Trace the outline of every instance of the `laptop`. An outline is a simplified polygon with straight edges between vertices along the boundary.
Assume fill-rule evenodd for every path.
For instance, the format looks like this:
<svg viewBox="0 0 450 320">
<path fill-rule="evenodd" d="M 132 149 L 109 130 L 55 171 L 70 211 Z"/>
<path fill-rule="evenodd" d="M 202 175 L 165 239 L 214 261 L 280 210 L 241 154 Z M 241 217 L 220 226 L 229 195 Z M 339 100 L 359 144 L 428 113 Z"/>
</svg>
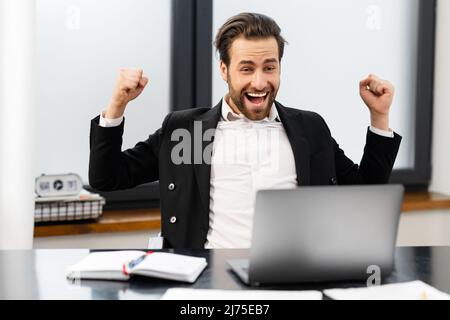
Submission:
<svg viewBox="0 0 450 320">
<path fill-rule="evenodd" d="M 400 185 L 366 185 L 364 186 L 328 186 L 304 187 L 288 190 L 263 190 L 257 192 L 256 197 L 252 242 L 249 259 L 229 260 L 228 263 L 232 270 L 245 284 L 252 285 L 336 281 L 367 280 L 377 269 L 381 278 L 390 274 L 393 268 L 395 247 L 399 220 L 404 191 L 404 187 Z"/>
</svg>

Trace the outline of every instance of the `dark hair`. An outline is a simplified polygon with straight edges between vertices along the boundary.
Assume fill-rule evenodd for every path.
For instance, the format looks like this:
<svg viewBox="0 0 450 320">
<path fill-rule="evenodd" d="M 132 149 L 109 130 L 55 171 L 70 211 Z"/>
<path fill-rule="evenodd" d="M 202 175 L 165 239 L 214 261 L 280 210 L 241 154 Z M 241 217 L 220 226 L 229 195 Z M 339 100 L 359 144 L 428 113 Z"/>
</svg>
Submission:
<svg viewBox="0 0 450 320">
<path fill-rule="evenodd" d="M 256 13 L 241 13 L 228 19 L 218 31 L 214 43 L 222 61 L 229 67 L 230 62 L 229 49 L 230 49 L 233 41 L 238 37 L 242 35 L 247 39 L 257 39 L 275 37 L 278 44 L 279 54 L 279 60 L 281 61 L 284 51 L 285 40 L 281 35 L 281 30 L 277 23 L 271 18 L 265 15 Z"/>
</svg>

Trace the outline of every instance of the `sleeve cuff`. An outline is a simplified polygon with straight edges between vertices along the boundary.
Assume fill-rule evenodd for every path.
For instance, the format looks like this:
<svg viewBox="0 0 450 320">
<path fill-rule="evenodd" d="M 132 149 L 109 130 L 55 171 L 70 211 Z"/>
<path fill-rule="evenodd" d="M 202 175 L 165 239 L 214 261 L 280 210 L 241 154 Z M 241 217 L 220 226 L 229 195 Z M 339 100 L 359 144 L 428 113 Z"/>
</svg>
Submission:
<svg viewBox="0 0 450 320">
<path fill-rule="evenodd" d="M 394 138 L 394 132 L 391 130 L 388 131 L 379 129 L 372 126 L 369 127 L 369 128 L 372 133 L 385 137 Z"/>
<path fill-rule="evenodd" d="M 100 113 L 99 126 L 104 127 L 116 127 L 120 125 L 122 123 L 124 116 L 118 117 L 120 118 L 109 119 L 104 117 L 105 110 Z"/>
</svg>

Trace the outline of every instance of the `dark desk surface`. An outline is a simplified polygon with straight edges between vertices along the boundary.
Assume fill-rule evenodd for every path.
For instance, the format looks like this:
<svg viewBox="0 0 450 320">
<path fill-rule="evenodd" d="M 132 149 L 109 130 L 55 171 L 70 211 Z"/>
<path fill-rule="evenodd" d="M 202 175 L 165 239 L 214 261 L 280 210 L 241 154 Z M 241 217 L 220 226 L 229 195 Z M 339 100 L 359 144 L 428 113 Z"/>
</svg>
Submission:
<svg viewBox="0 0 450 320">
<path fill-rule="evenodd" d="M 143 278 L 132 279 L 128 282 L 82 280 L 81 283 L 73 283 L 65 278 L 65 268 L 75 263 L 88 254 L 89 250 L 32 250 L 28 251 L 0 251 L 0 299 L 158 299 L 168 288 L 177 287 L 182 287 L 216 289 L 251 289 L 244 285 L 229 271 L 226 263 L 227 259 L 248 257 L 248 250 L 176 250 L 180 253 L 206 257 L 209 263 L 207 268 L 193 285 L 157 279 Z M 396 249 L 395 266 L 393 273 L 381 283 L 390 283 L 421 280 L 445 292 L 450 293 L 450 247 L 432 247 L 406 248 Z M 331 283 L 262 287 L 257 289 L 272 289 L 295 290 L 312 289 L 319 290 L 338 287 L 360 287 L 366 284 L 362 282 L 345 282 L 341 283 Z"/>
</svg>

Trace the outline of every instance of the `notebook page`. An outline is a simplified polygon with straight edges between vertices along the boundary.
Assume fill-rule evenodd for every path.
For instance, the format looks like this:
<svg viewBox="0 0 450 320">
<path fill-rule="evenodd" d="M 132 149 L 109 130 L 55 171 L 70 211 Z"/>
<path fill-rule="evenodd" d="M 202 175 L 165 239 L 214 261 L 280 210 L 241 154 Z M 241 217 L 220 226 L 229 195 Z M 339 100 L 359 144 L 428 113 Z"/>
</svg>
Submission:
<svg viewBox="0 0 450 320">
<path fill-rule="evenodd" d="M 181 278 L 188 278 L 202 270 L 207 264 L 205 258 L 194 257 L 183 255 L 170 253 L 158 252 L 154 252 L 146 257 L 145 260 L 135 267 L 132 272 L 138 274 L 142 271 L 150 271 L 161 274 L 184 276 Z"/>
<path fill-rule="evenodd" d="M 68 268 L 66 272 L 67 277 L 71 277 L 74 275 L 82 273 L 81 275 L 93 272 L 100 274 L 103 272 L 117 272 L 121 274 L 123 269 L 123 264 L 139 257 L 146 253 L 142 251 L 112 251 L 110 252 L 97 252 L 91 253 L 76 264 Z"/>
</svg>

